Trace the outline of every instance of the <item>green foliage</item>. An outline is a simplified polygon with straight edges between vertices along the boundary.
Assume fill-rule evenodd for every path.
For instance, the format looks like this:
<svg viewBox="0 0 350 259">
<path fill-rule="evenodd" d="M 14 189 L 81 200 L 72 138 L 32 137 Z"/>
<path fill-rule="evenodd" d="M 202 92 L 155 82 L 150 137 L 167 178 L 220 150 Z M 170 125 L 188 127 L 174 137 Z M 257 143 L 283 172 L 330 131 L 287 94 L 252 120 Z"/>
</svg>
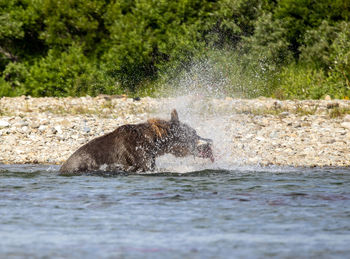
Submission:
<svg viewBox="0 0 350 259">
<path fill-rule="evenodd" d="M 0 96 L 32 95 L 37 96 L 72 96 L 122 93 L 147 95 L 154 94 L 167 88 L 181 85 L 191 91 L 207 89 L 231 96 L 256 97 L 262 95 L 283 98 L 321 98 L 327 94 L 337 98 L 347 98 L 350 94 L 350 2 L 346 0 L 324 0 L 320 1 L 302 0 L 195 0 L 161 1 L 145 0 L 0 0 Z"/>
<path fill-rule="evenodd" d="M 65 52 L 61 53 L 50 50 L 46 58 L 39 61 L 29 68 L 29 75 L 26 79 L 25 83 L 26 87 L 26 93 L 35 96 L 65 96 L 94 95 L 99 93 L 114 94 L 118 93 L 121 91 L 118 86 L 111 81 L 105 78 L 103 72 L 92 64 L 89 61 L 84 55 L 81 47 L 77 46 L 72 46 Z"/>
<path fill-rule="evenodd" d="M 21 59 L 29 59 L 35 55 L 42 54 L 45 49 L 42 42 L 38 37 L 41 26 L 40 0 L 12 0 L 10 1 L 1 1 L 0 4 L 0 71 L 4 70 L 7 63 L 12 62 L 21 61 Z"/>
<path fill-rule="evenodd" d="M 24 85 L 25 85 L 26 78 L 30 75 L 29 74 L 26 66 L 24 63 L 12 62 L 8 64 L 3 72 L 3 75 L 6 80 L 7 81 L 3 80 L 6 84 L 4 87 L 3 91 L 5 91 L 9 93 L 5 95 L 15 96 L 18 95 L 22 95 L 26 93 Z"/>
<path fill-rule="evenodd" d="M 39 37 L 45 40 L 46 44 L 53 48 L 64 49 L 64 48 L 73 44 L 78 44 L 84 47 L 84 50 L 92 51 L 106 34 L 103 24 L 102 17 L 105 11 L 106 1 L 94 0 L 41 0 L 43 6 L 42 11 L 45 18 L 44 21 L 45 26 Z"/>
<path fill-rule="evenodd" d="M 305 32 L 313 28 L 317 28 L 322 22 L 324 20 L 335 22 L 343 20 L 349 20 L 350 16 L 350 4 L 348 0 L 324 0 L 320 1 L 304 0 L 280 0 L 274 10 L 274 19 L 284 22 L 287 33 L 287 39 L 291 45 L 291 49 L 297 57 L 299 53 L 299 47 L 303 44 Z"/>
<path fill-rule="evenodd" d="M 320 26 L 312 30 L 307 31 L 305 35 L 305 45 L 301 46 L 301 54 L 300 58 L 301 62 L 307 63 L 311 64 L 317 68 L 321 68 L 327 70 L 331 69 L 337 62 L 335 56 L 344 54 L 348 51 L 348 47 L 346 41 L 350 39 L 350 22 L 341 22 L 334 25 L 330 25 L 328 21 L 323 21 Z"/>
<path fill-rule="evenodd" d="M 244 56 L 236 52 L 219 50 L 208 50 L 205 57 L 201 57 L 194 60 L 192 65 L 188 68 L 181 71 L 175 70 L 168 70 L 164 71 L 155 83 L 156 89 L 154 93 L 157 96 L 196 94 L 203 96 L 213 96 L 222 98 L 226 96 L 248 98 L 258 97 L 264 95 L 271 96 L 273 89 L 270 85 L 274 78 L 265 70 L 262 67 L 253 65 L 249 66 L 245 64 L 246 60 Z"/>
<path fill-rule="evenodd" d="M 259 17 L 256 22 L 255 31 L 254 35 L 250 37 L 245 37 L 244 46 L 247 59 L 248 63 L 258 63 L 256 64 L 270 71 L 274 71 L 282 65 L 287 64 L 291 61 L 292 57 L 292 53 L 289 49 L 289 43 L 286 38 L 287 34 L 287 30 L 282 26 L 284 25 L 283 21 L 276 21 L 272 19 L 272 13 L 266 13 Z"/>
<path fill-rule="evenodd" d="M 271 95 L 272 88 L 269 86 L 272 80 L 271 73 L 264 68 L 266 67 L 255 64 L 251 64 L 247 65 L 247 57 L 231 51 L 210 51 L 208 57 L 212 65 L 212 70 L 208 73 L 214 75 L 214 79 L 208 80 L 210 85 L 213 87 L 219 87 L 222 89 L 215 89 L 215 92 L 222 93 L 226 96 L 250 98 L 255 98 L 261 96 L 267 96 Z"/>
<path fill-rule="evenodd" d="M 146 78 L 155 78 L 159 69 L 170 64 L 174 64 L 180 62 L 189 62 L 193 56 L 203 49 L 204 44 L 201 40 L 201 33 L 209 16 L 209 12 L 212 8 L 212 3 L 198 0 L 192 1 L 154 1 L 142 0 L 131 2 L 127 0 L 125 1 L 114 1 L 108 6 L 108 10 L 105 16 L 108 31 L 110 32 L 111 37 L 108 43 L 108 51 L 103 55 L 103 59 L 109 69 L 109 73 L 115 75 L 124 84 L 135 90 L 136 85 Z"/>
<path fill-rule="evenodd" d="M 330 84 L 326 81 L 326 77 L 322 71 L 304 67 L 299 65 L 292 64 L 285 67 L 278 73 L 276 81 L 277 85 L 273 95 L 280 99 L 305 99 L 309 98 L 313 99 L 317 99 L 321 98 L 330 93 Z"/>
<path fill-rule="evenodd" d="M 338 84 L 337 89 L 341 89 L 342 92 L 346 93 L 346 96 L 350 96 L 350 22 L 341 22 L 340 25 L 342 29 L 337 35 L 333 42 L 331 46 L 330 59 L 333 64 L 330 69 L 329 74 L 330 79 L 334 84 Z"/>
<path fill-rule="evenodd" d="M 319 27 L 306 33 L 305 40 L 305 45 L 301 47 L 301 60 L 300 62 L 306 65 L 314 67 L 319 70 L 325 71 L 327 75 L 327 80 L 328 84 L 332 85 L 329 94 L 331 94 L 335 97 L 342 98 L 349 95 L 350 85 L 350 22 L 339 22 L 334 25 L 330 25 L 327 21 L 323 21 Z"/>
<path fill-rule="evenodd" d="M 233 1 L 229 0 L 223 0 L 219 2 L 217 9 L 212 13 L 212 22 L 206 24 L 206 28 L 207 32 L 206 41 L 209 45 L 218 48 L 227 48 L 231 49 L 237 46 L 244 36 L 246 37 L 251 36 L 254 32 L 256 19 L 262 14 L 264 9 L 269 10 L 269 5 L 267 0 L 250 0 L 252 1 L 242 0 Z"/>
<path fill-rule="evenodd" d="M 11 84 L 9 84 L 2 78 L 0 78 L 0 96 L 16 96 L 13 94 L 13 90 L 10 85 Z"/>
<path fill-rule="evenodd" d="M 342 78 L 342 74 L 340 73 L 331 72 L 327 73 L 321 70 L 303 66 L 304 65 L 298 65 L 292 64 L 285 67 L 276 75 L 275 88 L 273 96 L 280 99 L 318 99 L 323 98 L 327 95 L 339 99 L 348 98 L 350 95 L 350 91 L 349 82 L 344 78 Z"/>
</svg>

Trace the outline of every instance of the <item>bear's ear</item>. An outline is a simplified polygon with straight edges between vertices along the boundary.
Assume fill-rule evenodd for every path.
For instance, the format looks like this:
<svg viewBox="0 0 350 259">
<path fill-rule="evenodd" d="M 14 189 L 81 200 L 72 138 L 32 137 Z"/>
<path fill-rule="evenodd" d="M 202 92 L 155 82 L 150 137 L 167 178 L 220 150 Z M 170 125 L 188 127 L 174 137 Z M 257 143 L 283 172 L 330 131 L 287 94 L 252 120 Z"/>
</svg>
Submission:
<svg viewBox="0 0 350 259">
<path fill-rule="evenodd" d="M 176 123 L 180 122 L 179 121 L 178 114 L 175 108 L 171 113 L 171 122 Z"/>
</svg>

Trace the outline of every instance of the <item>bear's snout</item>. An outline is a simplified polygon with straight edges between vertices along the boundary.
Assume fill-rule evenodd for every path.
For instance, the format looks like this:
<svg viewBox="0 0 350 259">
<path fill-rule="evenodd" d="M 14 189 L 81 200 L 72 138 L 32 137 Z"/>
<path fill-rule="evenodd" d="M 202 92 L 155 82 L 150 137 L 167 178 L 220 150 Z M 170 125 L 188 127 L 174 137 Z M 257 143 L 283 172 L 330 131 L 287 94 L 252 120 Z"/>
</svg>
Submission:
<svg viewBox="0 0 350 259">
<path fill-rule="evenodd" d="M 214 142 L 210 139 L 207 139 L 199 137 L 198 143 L 197 145 L 196 152 L 195 156 L 202 158 L 208 158 L 212 161 L 210 162 L 214 162 L 214 157 L 212 149 L 212 142 Z"/>
</svg>

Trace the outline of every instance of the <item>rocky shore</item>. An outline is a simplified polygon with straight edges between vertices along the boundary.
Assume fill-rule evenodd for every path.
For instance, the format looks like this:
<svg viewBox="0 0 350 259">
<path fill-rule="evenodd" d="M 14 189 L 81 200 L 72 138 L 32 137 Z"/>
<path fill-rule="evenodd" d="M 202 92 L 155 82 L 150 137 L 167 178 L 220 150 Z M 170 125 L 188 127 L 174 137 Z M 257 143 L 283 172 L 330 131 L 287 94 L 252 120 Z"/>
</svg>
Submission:
<svg viewBox="0 0 350 259">
<path fill-rule="evenodd" d="M 237 165 L 264 165 L 301 166 L 350 166 L 350 100 L 290 101 L 278 101 L 273 99 L 261 98 L 251 100 L 226 98 L 221 99 L 211 98 L 196 95 L 174 98 L 149 98 L 133 99 L 120 96 L 98 96 L 98 97 L 64 98 L 41 98 L 21 97 L 0 99 L 0 162 L 5 164 L 26 163 L 61 164 L 79 147 L 90 140 L 109 132 L 122 124 L 143 122 L 152 117 L 168 119 L 171 109 L 176 108 L 179 113 L 180 119 L 196 129 L 201 136 L 213 138 L 216 161 L 213 166 L 206 161 L 195 161 L 199 163 L 204 163 L 204 167 L 215 167 L 226 168 Z"/>
</svg>

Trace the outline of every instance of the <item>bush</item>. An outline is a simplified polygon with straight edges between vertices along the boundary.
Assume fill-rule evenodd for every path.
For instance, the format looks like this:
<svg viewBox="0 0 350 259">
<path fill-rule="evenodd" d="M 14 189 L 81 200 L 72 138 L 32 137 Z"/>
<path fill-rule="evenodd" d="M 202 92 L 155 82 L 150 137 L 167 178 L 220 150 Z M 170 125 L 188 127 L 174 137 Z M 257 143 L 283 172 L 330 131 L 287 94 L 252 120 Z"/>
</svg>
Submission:
<svg viewBox="0 0 350 259">
<path fill-rule="evenodd" d="M 339 73 L 335 76 L 331 73 L 327 73 L 322 70 L 303 66 L 300 65 L 293 64 L 283 68 L 281 72 L 276 75 L 275 86 L 272 96 L 281 99 L 319 99 L 324 98 L 327 94 L 333 98 L 341 99 L 346 98 L 347 100 L 350 95 L 350 88 L 345 84 L 344 80 L 339 78 Z"/>
<path fill-rule="evenodd" d="M 319 27 L 306 33 L 305 40 L 305 45 L 301 47 L 301 63 L 309 67 L 324 71 L 327 77 L 327 83 L 333 87 L 328 89 L 330 95 L 335 97 L 342 98 L 349 95 L 350 85 L 350 22 L 342 22 L 331 25 L 325 20 Z"/>
<path fill-rule="evenodd" d="M 234 0 L 181 0 L 175 1 L 131 0 L 13 0 L 0 2 L 0 95 L 13 95 L 28 94 L 36 96 L 60 96 L 108 93 L 150 94 L 163 87 L 162 83 L 170 85 L 195 85 L 199 88 L 213 84 L 212 88 L 229 95 L 254 97 L 260 95 L 270 95 L 279 89 L 285 96 L 298 97 L 297 89 L 306 91 L 300 93 L 300 98 L 316 98 L 326 93 L 335 96 L 348 96 L 349 80 L 350 5 L 348 0 L 327 0 L 321 1 L 299 0 Z M 179 75 L 184 75 L 180 81 Z"/>
<path fill-rule="evenodd" d="M 257 19 L 255 29 L 255 33 L 250 37 L 246 37 L 242 43 L 243 48 L 245 52 L 247 62 L 250 64 L 254 63 L 256 66 L 260 66 L 270 72 L 276 71 L 280 67 L 283 65 L 288 64 L 292 61 L 292 54 L 289 43 L 286 38 L 288 31 L 284 27 L 283 21 L 279 20 L 273 20 L 271 13 L 266 13 Z"/>
<path fill-rule="evenodd" d="M 300 0 L 279 0 L 273 11 L 273 18 L 284 22 L 284 27 L 287 33 L 286 38 L 290 45 L 290 48 L 296 58 L 299 56 L 299 47 L 304 44 L 304 34 L 309 30 L 319 27 L 324 19 L 332 23 L 344 20 L 349 20 L 350 14 L 350 6 L 348 0 L 324 0 L 320 1 Z"/>
<path fill-rule="evenodd" d="M 60 53 L 50 50 L 46 58 L 38 60 L 29 70 L 29 75 L 25 81 L 26 89 L 26 94 L 37 96 L 66 96 L 95 95 L 100 93 L 113 94 L 122 92 L 120 88 L 111 77 L 106 77 L 103 71 L 99 69 L 96 65 L 89 60 L 84 55 L 80 46 L 71 46 L 66 52 Z"/>
<path fill-rule="evenodd" d="M 251 98 L 266 95 L 271 95 L 274 85 L 270 83 L 274 78 L 265 70 L 258 66 L 253 65 L 247 66 L 245 63 L 245 57 L 237 51 L 227 50 L 225 51 L 212 49 L 208 49 L 205 56 L 193 60 L 192 64 L 181 69 L 169 69 L 163 72 L 155 83 L 156 95 L 164 96 L 169 95 L 177 95 L 196 94 L 202 96 L 209 96 L 218 98 L 227 96 Z"/>
<path fill-rule="evenodd" d="M 350 23 L 346 22 L 338 23 L 334 25 L 330 25 L 328 21 L 324 20 L 320 26 L 314 29 L 307 31 L 304 37 L 304 44 L 300 48 L 301 53 L 300 57 L 300 61 L 306 64 L 311 64 L 317 68 L 321 68 L 325 70 L 329 70 L 335 63 L 335 52 L 339 53 L 343 52 L 347 52 L 347 45 L 345 41 L 350 38 Z M 344 48 L 339 48 L 339 45 Z"/>
<path fill-rule="evenodd" d="M 332 65 L 329 72 L 330 80 L 335 84 L 337 84 L 337 89 L 341 89 L 341 92 L 346 94 L 348 98 L 350 95 L 350 23 L 341 22 L 340 25 L 341 29 L 334 40 L 331 46 L 332 51 L 331 52 L 331 59 Z"/>
<path fill-rule="evenodd" d="M 106 11 L 106 6 L 109 1 L 91 0 L 42 0 L 42 11 L 45 25 L 40 34 L 41 39 L 45 40 L 46 44 L 52 48 L 63 50 L 67 47 L 78 44 L 86 51 L 93 53 L 101 40 L 109 36 L 104 26 L 103 16 Z"/>
<path fill-rule="evenodd" d="M 4 80 L 4 79 L 0 77 L 0 97 L 5 96 L 15 96 L 18 94 L 14 94 L 14 92 L 10 84 Z"/>
<path fill-rule="evenodd" d="M 296 64 L 292 64 L 288 66 L 283 68 L 281 72 L 276 75 L 276 90 L 274 91 L 273 96 L 280 99 L 317 99 L 321 98 L 327 94 L 330 94 L 329 85 L 323 72 L 315 69 L 307 68 Z"/>
<path fill-rule="evenodd" d="M 25 94 L 25 81 L 29 74 L 27 67 L 24 63 L 12 62 L 6 66 L 6 67 L 3 73 L 3 78 L 4 82 L 7 81 L 6 84 L 11 88 L 11 92 L 10 95 L 12 96 L 21 95 Z M 8 86 L 7 89 L 9 89 Z"/>
<path fill-rule="evenodd" d="M 194 56 L 203 50 L 205 43 L 201 41 L 202 33 L 209 19 L 210 12 L 214 5 L 209 1 L 202 1 L 198 0 L 192 1 L 155 1 L 141 0 L 136 2 L 124 1 L 116 1 L 111 3 L 105 16 L 106 26 L 111 36 L 110 41 L 107 42 L 108 48 L 102 59 L 108 68 L 109 72 L 118 78 L 121 82 L 132 90 L 135 90 L 142 80 L 156 79 L 159 70 L 167 66 L 175 66 L 180 63 L 189 63 Z"/>
<path fill-rule="evenodd" d="M 39 34 L 42 26 L 42 18 L 40 6 L 40 2 L 32 0 L 13 0 L 9 1 L 1 1 L 0 6 L 0 75 L 8 63 L 13 62 L 23 62 L 30 60 L 34 56 L 46 54 L 46 48 L 43 43 L 39 38 Z"/>
</svg>

